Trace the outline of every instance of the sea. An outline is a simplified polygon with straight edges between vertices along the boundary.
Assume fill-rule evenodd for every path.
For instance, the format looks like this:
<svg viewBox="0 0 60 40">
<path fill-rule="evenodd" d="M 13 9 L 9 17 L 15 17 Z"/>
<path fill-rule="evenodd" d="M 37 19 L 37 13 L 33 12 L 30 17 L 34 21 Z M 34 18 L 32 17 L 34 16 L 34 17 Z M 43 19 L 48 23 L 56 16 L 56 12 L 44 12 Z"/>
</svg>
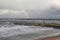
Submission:
<svg viewBox="0 0 60 40">
<path fill-rule="evenodd" d="M 60 29 L 57 29 L 52 27 L 48 27 L 36 26 L 31 26 L 21 25 L 17 25 L 11 22 L 1 22 L 0 25 L 0 40 L 34 40 L 34 38 L 40 37 L 40 38 L 50 35 L 56 35 L 60 34 Z"/>
</svg>

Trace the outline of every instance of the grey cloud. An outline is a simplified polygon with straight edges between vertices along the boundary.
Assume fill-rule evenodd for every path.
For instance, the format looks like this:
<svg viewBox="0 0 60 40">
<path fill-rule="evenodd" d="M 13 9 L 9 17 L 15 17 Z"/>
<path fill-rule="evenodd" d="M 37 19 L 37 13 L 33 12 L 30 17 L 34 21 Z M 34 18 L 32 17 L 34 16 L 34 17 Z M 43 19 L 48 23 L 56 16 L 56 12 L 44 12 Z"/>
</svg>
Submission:
<svg viewBox="0 0 60 40">
<path fill-rule="evenodd" d="M 31 18 L 60 18 L 59 16 L 60 14 L 60 9 L 54 6 L 55 7 L 51 7 L 44 10 L 39 10 L 41 9 L 37 10 L 39 9 L 34 10 L 30 10 L 28 11 L 30 19 Z M 23 13 L 18 13 L 12 14 L 14 13 L 7 13 L 9 14 L 4 14 L 0 15 L 1 18 L 5 18 L 3 17 L 7 18 L 5 17 L 12 18 L 27 18 L 27 16 Z"/>
<path fill-rule="evenodd" d="M 51 1 L 52 0 L 0 0 L 0 8 L 4 9 L 2 8 L 9 9 L 31 9 L 40 8 L 44 8 L 50 5 Z"/>
<path fill-rule="evenodd" d="M 0 0 L 0 9 L 16 9 L 16 10 L 19 9 L 20 10 L 20 9 L 28 9 L 29 10 L 29 15 L 31 18 L 55 18 L 56 17 L 56 18 L 59 18 L 59 16 L 60 14 L 59 13 L 60 13 L 60 9 L 57 8 L 55 8 L 55 6 L 53 8 L 55 8 L 55 9 L 52 9 L 50 7 L 52 5 L 53 2 L 52 2 L 52 0 Z M 3 19 L 4 17 L 6 18 L 6 17 L 13 17 L 14 18 L 15 17 L 15 18 L 20 18 L 23 17 L 23 18 L 26 18 L 25 14 L 24 13 L 19 13 L 18 14 L 16 13 L 16 14 L 13 14 L 14 13 L 10 14 L 9 12 L 8 14 L 2 14 L 2 15 L 0 15 L 0 18 L 2 17 Z M 30 10 L 29 9 L 32 9 L 33 11 Z M 41 10 L 39 8 L 41 8 Z M 53 0 L 54 1 L 54 0 Z M 52 2 L 52 3 L 51 2 Z M 37 9 L 36 9 L 37 8 Z M 39 9 L 39 10 L 38 9 Z M 1 14 L 1 13 L 0 13 Z M 57 16 L 57 17 L 56 16 Z"/>
</svg>

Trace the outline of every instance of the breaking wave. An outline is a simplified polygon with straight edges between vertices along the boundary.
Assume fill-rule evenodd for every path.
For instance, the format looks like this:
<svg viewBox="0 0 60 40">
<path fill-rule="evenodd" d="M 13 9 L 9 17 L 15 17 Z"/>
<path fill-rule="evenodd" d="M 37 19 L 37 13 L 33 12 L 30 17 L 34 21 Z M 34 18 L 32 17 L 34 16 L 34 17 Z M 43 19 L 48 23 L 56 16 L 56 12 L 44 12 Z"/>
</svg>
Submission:
<svg viewBox="0 0 60 40">
<path fill-rule="evenodd" d="M 45 27 L 43 28 L 39 26 L 40 27 L 34 26 L 28 26 L 20 25 L 16 25 L 10 22 L 3 22 L 1 23 L 0 24 L 0 37 L 6 37 L 16 35 L 22 35 L 27 34 L 38 33 L 42 34 L 43 32 L 49 30 L 53 30 L 53 28 L 47 28 Z"/>
</svg>

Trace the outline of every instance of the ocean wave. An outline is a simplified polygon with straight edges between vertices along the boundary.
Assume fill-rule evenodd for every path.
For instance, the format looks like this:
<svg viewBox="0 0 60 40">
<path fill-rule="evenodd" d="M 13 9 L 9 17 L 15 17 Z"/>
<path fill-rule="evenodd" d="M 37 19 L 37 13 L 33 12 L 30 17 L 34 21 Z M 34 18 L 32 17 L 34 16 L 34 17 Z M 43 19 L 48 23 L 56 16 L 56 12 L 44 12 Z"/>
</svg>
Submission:
<svg viewBox="0 0 60 40">
<path fill-rule="evenodd" d="M 38 33 L 42 34 L 43 32 L 49 30 L 53 30 L 53 28 L 49 28 L 43 27 L 45 28 L 34 26 L 29 26 L 19 25 L 15 25 L 9 22 L 4 23 L 6 24 L 2 23 L 2 25 L 0 24 L 1 25 L 0 30 L 0 37 L 6 37 L 16 35 L 22 35 L 27 34 Z M 10 24 L 10 25 L 9 26 L 9 24 Z"/>
</svg>

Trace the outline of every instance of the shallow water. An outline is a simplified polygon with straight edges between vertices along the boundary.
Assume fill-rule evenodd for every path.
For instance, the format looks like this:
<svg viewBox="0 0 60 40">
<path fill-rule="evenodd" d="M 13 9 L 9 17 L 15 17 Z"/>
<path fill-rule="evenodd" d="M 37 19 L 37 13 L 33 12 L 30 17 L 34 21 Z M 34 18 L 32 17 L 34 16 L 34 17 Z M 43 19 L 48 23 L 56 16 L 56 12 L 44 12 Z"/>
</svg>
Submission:
<svg viewBox="0 0 60 40">
<path fill-rule="evenodd" d="M 51 28 L 38 26 L 29 26 L 19 25 L 15 25 L 12 23 L 7 22 L 4 24 L 5 23 L 0 24 L 0 40 L 29 40 L 27 39 L 32 40 L 32 38 L 36 37 L 40 37 L 39 36 L 41 37 L 43 36 L 50 35 L 60 33 L 60 30 L 58 29 Z"/>
</svg>

